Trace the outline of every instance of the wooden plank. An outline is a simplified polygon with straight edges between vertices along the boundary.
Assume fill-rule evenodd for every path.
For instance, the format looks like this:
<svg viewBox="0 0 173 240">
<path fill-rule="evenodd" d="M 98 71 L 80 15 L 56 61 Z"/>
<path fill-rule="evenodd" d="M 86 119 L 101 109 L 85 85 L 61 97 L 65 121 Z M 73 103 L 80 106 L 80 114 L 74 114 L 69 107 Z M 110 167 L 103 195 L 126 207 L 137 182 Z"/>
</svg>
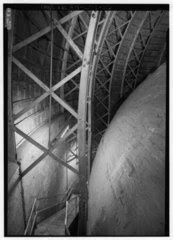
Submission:
<svg viewBox="0 0 173 240">
<path fill-rule="evenodd" d="M 68 111 L 77 119 L 78 119 L 78 114 L 74 111 L 72 107 L 59 97 L 54 93 L 53 92 L 51 93 L 53 98 L 61 105 Z"/>
<path fill-rule="evenodd" d="M 83 54 L 76 44 L 74 42 L 69 35 L 64 29 L 59 22 L 55 19 L 54 20 L 56 24 L 57 29 L 60 31 L 63 36 L 68 42 L 73 49 L 80 59 L 83 59 Z"/>
<path fill-rule="evenodd" d="M 20 49 L 34 41 L 46 34 L 50 32 L 51 30 L 51 26 L 48 26 L 38 32 L 34 34 L 17 44 L 13 47 L 13 52 L 15 52 Z M 72 18 L 76 16 L 77 16 L 83 12 L 84 11 L 75 11 L 71 13 L 59 20 L 59 23 L 62 24 L 66 22 Z M 52 27 L 54 28 L 57 26 Z"/>
<path fill-rule="evenodd" d="M 59 82 L 52 87 L 52 91 L 55 91 L 70 80 L 75 76 L 81 72 L 82 66 L 81 66 L 76 69 L 74 71 L 64 78 Z"/>
<path fill-rule="evenodd" d="M 14 57 L 12 59 L 15 64 L 24 72 L 42 88 L 46 91 L 50 91 L 50 89 L 39 79 L 29 70 L 18 60 Z"/>
</svg>

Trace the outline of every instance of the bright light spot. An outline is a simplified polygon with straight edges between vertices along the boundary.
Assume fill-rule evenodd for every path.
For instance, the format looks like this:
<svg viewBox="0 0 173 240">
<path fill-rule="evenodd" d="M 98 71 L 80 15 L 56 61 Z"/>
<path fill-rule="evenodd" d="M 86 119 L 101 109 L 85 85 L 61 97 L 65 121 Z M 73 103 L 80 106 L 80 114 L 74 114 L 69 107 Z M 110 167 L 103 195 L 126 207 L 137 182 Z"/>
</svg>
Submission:
<svg viewBox="0 0 173 240">
<path fill-rule="evenodd" d="M 64 130 L 60 137 L 61 138 L 65 137 L 64 136 L 68 130 L 69 128 L 69 124 Z"/>
</svg>

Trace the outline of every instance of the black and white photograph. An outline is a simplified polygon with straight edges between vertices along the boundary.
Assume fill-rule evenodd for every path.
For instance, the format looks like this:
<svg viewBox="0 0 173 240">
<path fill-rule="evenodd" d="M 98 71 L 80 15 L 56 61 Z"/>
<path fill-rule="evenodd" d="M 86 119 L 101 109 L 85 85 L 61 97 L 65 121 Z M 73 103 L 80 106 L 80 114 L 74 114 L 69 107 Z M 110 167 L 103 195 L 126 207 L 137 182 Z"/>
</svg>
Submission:
<svg viewBox="0 0 173 240">
<path fill-rule="evenodd" d="M 105 4 L 62 4 L 58 3 L 23 4 L 7 3 L 3 4 L 3 51 L 4 73 L 3 77 L 4 93 L 4 237 L 145 237 L 158 237 L 169 236 L 170 212 L 169 150 L 169 71 L 171 67 L 169 60 L 170 4 Z"/>
</svg>

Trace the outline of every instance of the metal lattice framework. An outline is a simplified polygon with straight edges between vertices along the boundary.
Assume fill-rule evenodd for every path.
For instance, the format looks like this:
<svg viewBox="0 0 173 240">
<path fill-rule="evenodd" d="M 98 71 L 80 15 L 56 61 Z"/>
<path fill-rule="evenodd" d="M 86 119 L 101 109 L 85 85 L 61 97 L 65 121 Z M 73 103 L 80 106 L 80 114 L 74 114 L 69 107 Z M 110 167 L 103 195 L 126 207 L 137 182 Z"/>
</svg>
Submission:
<svg viewBox="0 0 173 240">
<path fill-rule="evenodd" d="M 129 24 L 131 22 L 134 13 L 131 11 L 120 11 L 118 12 L 111 12 L 107 13 L 107 17 L 105 21 L 104 20 L 104 25 L 102 29 L 102 33 L 99 40 L 98 48 L 96 51 L 95 70 L 93 77 L 95 79 L 94 86 L 94 104 L 95 108 L 94 112 L 95 116 L 94 129 L 95 130 L 94 137 L 98 144 L 100 139 L 108 125 L 110 120 L 109 108 L 110 94 L 110 86 L 113 74 L 113 67 L 116 60 L 119 48 L 120 47 Z"/>
<path fill-rule="evenodd" d="M 42 29 L 38 30 L 33 34 L 13 45 L 13 29 L 9 31 L 8 56 L 8 84 L 9 88 L 8 107 L 9 130 L 11 135 L 18 134 L 30 142 L 42 152 L 41 156 L 37 159 L 21 173 L 20 178 L 24 177 L 30 171 L 47 156 L 57 161 L 65 167 L 78 175 L 80 180 L 79 228 L 79 235 L 84 235 L 86 232 L 87 212 L 88 190 L 88 180 L 90 173 L 90 165 L 99 142 L 111 119 L 111 112 L 114 105 L 128 92 L 133 90 L 136 86 L 136 82 L 141 63 L 149 42 L 156 27 L 163 15 L 163 12 L 152 13 L 148 11 L 71 11 L 59 18 L 55 11 L 43 11 L 43 15 L 46 16 L 48 25 Z M 20 129 L 17 125 L 17 121 L 30 110 L 42 102 L 49 97 L 49 139 L 48 148 L 42 145 Z M 11 101 L 12 63 L 41 88 L 42 93 L 27 106 L 14 115 L 12 112 Z M 45 54 L 50 58 L 50 70 L 46 76 L 47 85 L 44 78 L 39 77 L 20 60 L 16 57 L 15 53 L 46 35 L 50 32 L 49 39 L 50 43 Z M 55 138 L 52 142 L 50 135 L 52 100 L 59 104 L 62 111 L 70 121 L 69 128 L 61 140 Z M 53 81 L 54 72 L 53 61 L 53 49 L 57 47 L 53 41 L 56 30 L 62 36 L 62 48 L 60 54 L 57 58 L 60 63 L 60 68 L 57 80 Z M 76 153 L 72 151 L 67 160 L 65 161 L 58 157 L 54 152 L 60 143 L 65 142 L 70 143 L 77 140 Z M 69 163 L 74 159 L 78 159 L 79 165 L 79 170 L 75 169 Z M 13 150 L 12 155 L 14 156 L 15 152 L 14 141 L 9 144 Z"/>
<path fill-rule="evenodd" d="M 128 56 L 126 60 L 125 68 L 122 80 L 121 87 L 121 93 L 120 95 L 121 97 L 126 94 L 129 90 L 129 89 L 134 90 L 137 84 L 138 73 L 141 65 L 142 60 L 153 33 L 160 21 L 164 14 L 164 11 L 153 13 L 155 12 L 148 11 L 146 16 L 141 26 L 138 34 L 134 40 L 131 50 L 130 52 L 129 50 Z"/>
<path fill-rule="evenodd" d="M 44 90 L 43 94 L 37 98 L 29 105 L 13 116 L 14 126 L 14 131 L 23 137 L 43 152 L 41 156 L 22 172 L 20 178 L 23 177 L 41 161 L 48 155 L 52 158 L 57 161 L 70 170 L 79 175 L 81 184 L 80 195 L 80 203 L 79 207 L 80 211 L 80 218 L 79 235 L 85 232 L 87 212 L 87 190 L 88 172 L 87 168 L 88 162 L 86 150 L 86 139 L 87 131 L 90 132 L 89 126 L 87 123 L 87 94 L 89 81 L 89 77 L 93 45 L 96 31 L 96 27 L 98 20 L 98 12 L 92 12 L 74 11 L 59 19 L 55 17 L 48 12 L 46 14 L 52 17 L 49 25 L 15 45 L 11 49 L 11 58 L 8 59 L 12 62 L 30 78 Z M 53 99 L 60 104 L 62 108 L 66 110 L 75 121 L 73 125 L 67 132 L 61 141 L 64 141 L 72 137 L 74 139 L 77 135 L 78 143 L 79 170 L 77 170 L 70 165 L 69 161 L 65 162 L 54 154 L 53 150 L 58 146 L 59 142 L 54 140 L 53 145 L 50 141 L 47 149 L 25 133 L 15 125 L 16 120 L 20 118 L 24 114 L 48 97 L 50 97 L 50 108 L 51 106 L 51 99 Z M 61 73 L 61 80 L 56 83 L 57 84 L 52 85 L 52 60 L 53 44 L 51 44 L 51 59 L 50 81 L 50 85 L 49 87 L 21 62 L 13 55 L 19 50 L 35 41 L 51 31 L 51 43 L 53 42 L 53 32 L 57 29 L 62 35 L 65 45 L 65 49 L 63 57 Z M 73 106 L 69 104 L 76 101 L 71 101 L 70 96 L 74 96 L 74 92 L 78 98 Z M 57 94 L 59 89 L 60 89 L 60 95 Z M 63 26 L 69 24 L 69 27 Z M 8 76 L 12 76 L 10 72 Z M 11 82 L 10 77 L 9 80 Z"/>
<path fill-rule="evenodd" d="M 109 124 L 112 117 L 112 110 L 114 106 L 118 107 L 122 99 L 135 89 L 139 70 L 148 45 L 153 34 L 164 14 L 164 11 L 124 11 L 118 11 L 111 15 L 108 20 L 104 22 L 105 26 L 101 30 L 105 33 L 99 36 L 101 39 L 96 52 L 94 69 L 93 73 L 94 83 L 93 91 L 94 111 L 93 115 L 95 115 L 94 120 L 93 155 L 94 157 L 97 146 L 105 130 Z"/>
</svg>

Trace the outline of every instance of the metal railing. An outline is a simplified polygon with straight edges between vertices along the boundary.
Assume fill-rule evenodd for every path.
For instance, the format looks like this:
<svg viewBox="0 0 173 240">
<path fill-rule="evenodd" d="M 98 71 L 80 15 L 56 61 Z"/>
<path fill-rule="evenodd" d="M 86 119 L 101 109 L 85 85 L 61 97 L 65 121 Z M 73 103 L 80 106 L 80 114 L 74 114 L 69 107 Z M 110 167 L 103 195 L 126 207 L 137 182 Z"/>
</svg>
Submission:
<svg viewBox="0 0 173 240">
<path fill-rule="evenodd" d="M 78 213 L 79 211 L 79 196 L 76 196 L 66 201 L 66 205 L 65 218 L 64 222 L 65 230 L 65 234 L 69 236 L 71 235 L 69 229 L 69 227 L 72 222 Z"/>
<path fill-rule="evenodd" d="M 68 228 L 71 222 L 76 216 L 79 210 L 78 211 L 79 201 L 79 197 L 77 196 L 71 198 L 73 190 L 72 183 L 65 193 L 61 193 L 51 197 L 42 197 L 38 198 L 36 197 L 33 202 L 29 216 L 26 228 L 24 232 L 24 236 L 32 236 L 34 229 L 35 225 L 36 227 L 37 220 L 41 213 L 42 213 L 52 207 L 53 207 L 58 204 L 65 203 L 65 209 L 66 207 L 65 216 L 65 232 L 68 236 L 70 233 Z M 51 205 L 43 202 L 45 200 L 53 199 L 58 197 L 62 196 L 62 199 L 57 202 L 57 200 L 52 204 Z"/>
<path fill-rule="evenodd" d="M 36 221 L 37 213 L 37 209 L 36 205 L 37 201 L 37 198 L 35 198 L 33 203 L 29 217 L 25 231 L 24 232 L 25 237 L 27 235 L 31 236 L 33 231 L 34 226 Z"/>
<path fill-rule="evenodd" d="M 46 200 L 56 198 L 60 196 L 61 195 L 63 196 L 64 194 L 64 199 L 60 201 L 59 200 L 59 204 L 65 202 L 67 198 L 67 193 L 61 193 L 63 194 L 58 194 L 52 197 L 46 197 L 38 198 L 36 197 L 33 202 L 29 216 L 27 223 L 27 224 L 26 228 L 24 232 L 24 236 L 31 236 L 33 233 L 34 228 L 36 224 L 37 218 L 40 214 L 41 213 L 50 208 L 56 206 L 54 205 L 58 204 L 56 200 L 53 206 L 53 203 L 52 205 L 44 206 L 43 202 L 42 204 L 39 203 L 43 200 Z"/>
</svg>

